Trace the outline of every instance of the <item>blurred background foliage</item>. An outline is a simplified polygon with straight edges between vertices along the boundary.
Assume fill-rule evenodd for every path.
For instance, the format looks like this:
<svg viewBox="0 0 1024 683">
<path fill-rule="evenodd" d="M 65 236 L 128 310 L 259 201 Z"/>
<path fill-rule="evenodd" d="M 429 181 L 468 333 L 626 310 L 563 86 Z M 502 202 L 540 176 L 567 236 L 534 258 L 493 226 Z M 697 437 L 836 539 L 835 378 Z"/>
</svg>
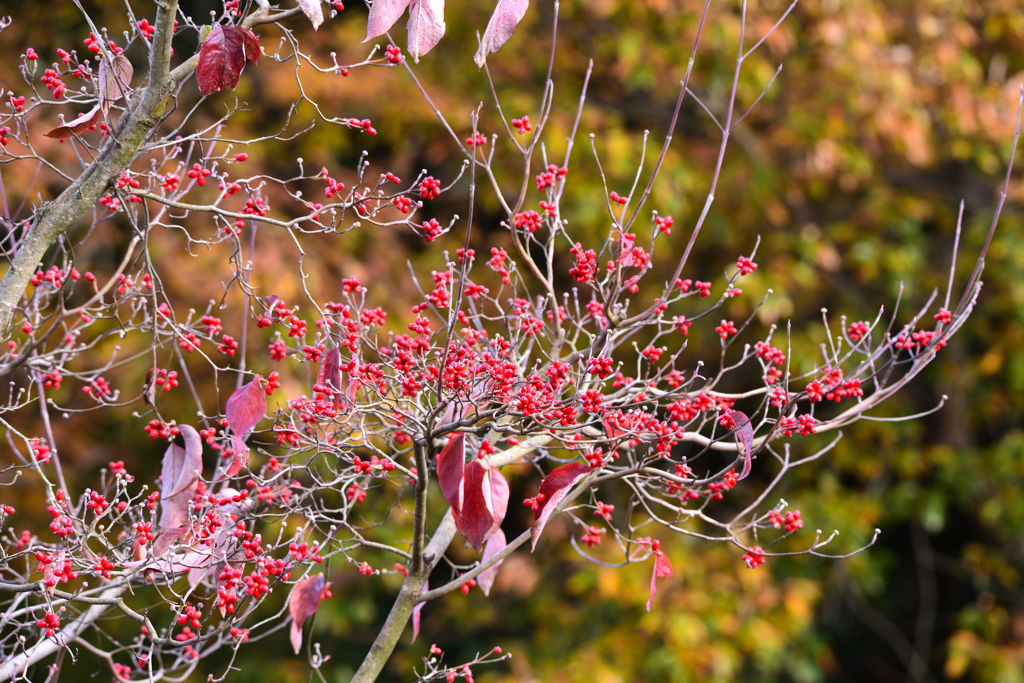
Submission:
<svg viewBox="0 0 1024 683">
<path fill-rule="evenodd" d="M 887 417 L 925 412 L 947 397 L 943 409 L 913 422 L 861 422 L 825 457 L 792 473 L 780 493 L 809 523 L 797 540 L 838 529 L 834 553 L 852 552 L 882 531 L 874 547 L 845 561 L 796 556 L 749 571 L 735 548 L 662 536 L 675 567 L 674 579 L 662 581 L 651 613 L 644 612 L 650 565 L 608 570 L 582 560 L 568 544 L 569 524 L 553 525 L 537 554 L 518 553 L 507 560 L 490 599 L 475 591 L 426 605 L 421 639 L 410 648 L 407 634 L 388 669 L 388 680 L 406 680 L 434 641 L 454 664 L 497 645 L 514 654 L 509 663 L 476 672 L 477 681 L 851 681 L 1024 681 L 1024 496 L 1024 279 L 1024 176 L 1018 167 L 984 273 L 985 284 L 975 315 L 923 376 L 887 406 Z M 711 214 L 685 277 L 723 283 L 723 271 L 760 238 L 759 270 L 744 283 L 746 295 L 730 302 L 730 315 L 744 318 L 768 289 L 774 291 L 744 342 L 763 338 L 769 325 L 791 322 L 794 369 L 811 369 L 824 339 L 821 316 L 871 319 L 903 290 L 902 321 L 947 281 L 959 202 L 965 202 L 958 282 L 965 281 L 991 220 L 1009 151 L 1019 87 L 1024 80 L 1024 16 L 1018 0 L 805 0 L 746 64 L 739 80 L 739 110 L 751 105 L 783 62 L 776 84 L 734 133 Z M 590 133 L 611 189 L 626 194 L 643 151 L 649 169 L 668 126 L 697 25 L 701 5 L 694 0 L 562 0 L 559 9 L 553 116 L 546 138 L 549 160 L 562 158 L 589 59 L 594 68 L 561 210 L 580 242 L 592 242 L 607 229 L 605 196 L 588 137 Z M 361 151 L 368 150 L 373 174 L 389 170 L 406 179 L 424 168 L 446 183 L 457 175 L 462 160 L 403 69 L 356 68 L 348 77 L 318 74 L 302 70 L 306 92 L 330 116 L 373 118 L 376 137 L 320 123 L 304 136 L 252 146 L 250 163 L 267 174 L 293 175 L 298 157 L 348 183 Z M 305 263 L 312 289 L 325 299 L 349 273 L 373 283 L 371 294 L 393 309 L 414 300 L 406 260 L 423 275 L 443 264 L 438 249 L 458 246 L 462 230 L 430 246 L 404 228 L 365 228 L 313 243 Z M 476 33 L 485 27 L 493 2 L 449 0 L 444 42 L 413 69 L 461 139 L 471 132 L 470 113 L 483 101 L 479 130 L 501 132 L 486 78 L 472 65 Z M 316 637 L 333 657 L 329 675 L 346 681 L 382 623 L 398 585 L 394 576 L 368 580 L 349 566 L 333 566 L 334 595 L 315 618 Z M 681 246 L 704 201 L 719 141 L 716 125 L 689 97 L 649 207 L 676 218 L 672 239 Z M 537 0 L 511 42 L 488 63 L 505 113 L 535 120 L 548 64 L 554 3 Z M 724 115 L 741 26 L 738 2 L 713 2 L 691 87 L 716 117 Z M 299 92 L 290 69 L 266 60 L 246 70 L 235 94 L 251 105 L 231 122 L 232 138 L 274 132 Z M 31 45 L 42 54 L 80 44 L 87 31 L 73 4 L 0 2 L 17 21 L 3 36 L 9 57 Z M 94 468 L 135 443 L 139 469 L 158 456 L 137 422 L 110 411 L 81 426 L 85 438 L 69 448 L 82 471 Z M 364 59 L 365 9 L 354 2 L 313 35 L 302 21 L 291 24 L 321 64 L 333 50 L 342 65 Z M 300 299 L 290 244 L 265 229 L 257 246 L 255 284 L 290 301 Z M 283 635 L 245 650 L 244 678 L 254 683 L 307 680 L 306 666 L 290 654 Z M 229 253 L 227 245 L 186 259 L 173 235 L 154 236 L 169 286 L 185 293 Z M 500 210 L 489 187 L 478 191 L 473 240 L 479 254 L 500 242 Z M 770 27 L 789 3 L 765 0 L 748 5 L 747 46 Z M 508 141 L 499 141 L 495 155 L 504 192 L 516 192 L 521 172 Z M 428 208 L 442 222 L 466 213 L 466 180 Z M 121 2 L 82 2 L 117 36 L 126 26 Z M 689 342 L 693 358 L 713 358 L 717 339 L 708 328 Z M 724 504 L 739 506 L 770 474 L 756 471 Z M 119 233 L 113 230 L 86 258 L 117 260 Z M 532 495 L 537 481 L 526 470 L 513 476 L 513 494 Z M 512 534 L 528 525 L 527 509 L 514 509 L 506 525 Z M 197 19 L 218 5 L 194 0 L 181 5 Z M 268 27 L 259 31 L 265 50 L 274 54 L 280 33 Z M 306 103 L 293 114 L 291 128 L 303 127 L 315 115 Z M 795 452 L 809 454 L 831 437 L 794 441 Z M 229 93 L 207 109 L 211 118 L 235 101 Z M 186 56 L 195 46 L 183 40 L 175 46 Z M 152 7 L 132 2 L 140 18 Z"/>
</svg>

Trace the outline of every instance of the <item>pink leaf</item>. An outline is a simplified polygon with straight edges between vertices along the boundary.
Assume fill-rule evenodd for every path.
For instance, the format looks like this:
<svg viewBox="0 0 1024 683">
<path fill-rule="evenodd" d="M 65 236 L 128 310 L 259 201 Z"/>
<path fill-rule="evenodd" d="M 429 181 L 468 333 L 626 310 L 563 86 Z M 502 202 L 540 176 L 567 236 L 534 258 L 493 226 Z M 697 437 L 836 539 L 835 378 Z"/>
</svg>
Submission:
<svg viewBox="0 0 1024 683">
<path fill-rule="evenodd" d="M 741 480 L 747 477 L 750 473 L 752 468 L 753 432 L 753 428 L 749 419 L 743 412 L 733 410 L 730 414 L 738 425 L 735 431 L 735 436 L 742 446 L 744 455 L 744 463 L 742 471 L 737 480 Z"/>
<path fill-rule="evenodd" d="M 207 578 L 216 578 L 221 572 L 218 568 L 240 558 L 234 557 L 239 554 L 238 541 L 230 525 L 222 525 L 214 536 L 213 547 L 207 546 L 205 542 L 196 544 L 192 550 L 186 554 L 180 562 L 171 562 L 171 569 L 175 572 L 188 571 L 187 579 L 190 586 L 194 587 Z M 242 509 L 229 505 L 221 508 L 223 514 L 239 514 Z M 221 491 L 221 495 L 227 498 L 238 493 L 232 489 L 226 488 Z"/>
<path fill-rule="evenodd" d="M 266 393 L 262 386 L 262 380 L 257 374 L 252 381 L 238 388 L 227 401 L 225 415 L 230 427 L 235 434 L 243 438 L 265 415 L 267 408 Z"/>
<path fill-rule="evenodd" d="M 140 538 L 136 537 L 133 542 L 133 561 L 141 564 L 147 560 L 148 554 L 147 546 L 142 543 Z"/>
<path fill-rule="evenodd" d="M 543 494 L 544 498 L 539 503 L 535 515 L 535 520 L 531 528 L 532 549 L 535 549 L 538 540 L 551 515 L 557 506 L 574 485 L 590 472 L 591 468 L 584 463 L 574 462 L 557 468 L 547 475 L 541 484 L 539 494 Z"/>
<path fill-rule="evenodd" d="M 444 11 L 444 0 L 412 0 L 409 10 L 409 18 L 407 23 L 408 39 L 407 51 L 417 64 L 420 57 L 430 51 L 439 41 L 445 32 Z"/>
<path fill-rule="evenodd" d="M 79 134 L 89 129 L 95 122 L 99 116 L 102 106 L 100 102 L 95 107 L 89 111 L 64 124 L 47 132 L 45 135 L 51 138 L 68 138 L 75 134 Z"/>
<path fill-rule="evenodd" d="M 671 577 L 674 573 L 670 562 L 665 553 L 660 550 L 654 551 L 655 559 L 655 565 L 651 580 L 650 591 L 650 596 L 646 606 L 648 613 L 651 609 L 651 605 L 656 593 L 656 579 L 660 578 Z"/>
<path fill-rule="evenodd" d="M 63 569 L 66 558 L 66 550 L 61 548 L 53 560 L 45 565 L 43 569 L 44 580 L 47 586 L 48 592 L 52 595 L 54 594 L 58 581 L 55 577 L 55 573 L 57 569 Z"/>
<path fill-rule="evenodd" d="M 459 421 L 471 414 L 478 408 L 473 403 L 458 401 L 449 401 L 439 421 L 440 425 Z"/>
<path fill-rule="evenodd" d="M 289 610 L 292 620 L 290 639 L 296 654 L 300 652 L 302 641 L 302 628 L 304 621 L 315 613 L 323 597 L 323 593 L 326 586 L 323 574 L 311 577 L 307 577 L 296 582 L 289 598 Z"/>
<path fill-rule="evenodd" d="M 451 505 L 455 519 L 457 524 L 461 513 L 463 496 L 462 487 L 464 472 L 465 444 L 465 435 L 460 432 L 452 436 L 436 458 L 438 478 L 442 492 L 447 502 Z"/>
<path fill-rule="evenodd" d="M 248 463 L 250 450 L 243 440 L 236 436 L 231 436 L 232 450 L 232 458 L 230 463 L 223 473 L 221 479 L 236 476 Z"/>
<path fill-rule="evenodd" d="M 321 0 L 297 0 L 297 4 L 301 8 L 303 12 L 311 22 L 315 31 L 324 20 L 321 4 Z"/>
<path fill-rule="evenodd" d="M 474 60 L 478 66 L 482 68 L 488 55 L 495 53 L 512 35 L 517 25 L 524 16 L 529 4 L 529 0 L 498 0 L 495 10 L 491 17 Z"/>
<path fill-rule="evenodd" d="M 124 569 L 131 569 L 143 565 L 144 571 L 172 574 L 187 572 L 189 586 L 194 587 L 208 577 L 215 577 L 219 575 L 218 567 L 236 560 L 235 556 L 239 552 L 237 540 L 234 535 L 234 526 L 222 525 L 214 536 L 212 547 L 205 542 L 192 542 L 185 546 L 185 553 L 175 552 L 172 556 L 160 557 L 173 549 L 176 541 L 189 542 L 188 526 L 171 529 L 159 535 L 153 545 L 152 551 L 155 561 L 146 563 L 146 551 L 150 545 L 139 546 L 137 539 L 135 546 L 136 553 L 134 560 L 123 564 Z M 243 514 L 246 509 L 251 508 L 251 503 L 247 502 L 241 505 L 231 504 L 221 507 L 222 514 Z M 231 497 L 238 494 L 237 490 L 226 488 L 220 492 L 225 497 Z"/>
<path fill-rule="evenodd" d="M 420 632 L 421 612 L 426 603 L 425 601 L 423 602 L 419 602 L 414 608 L 412 614 L 412 623 L 413 633 L 412 642 L 415 642 Z M 429 581 L 424 583 L 423 592 L 429 591 Z"/>
<path fill-rule="evenodd" d="M 109 68 L 106 60 L 101 61 L 99 68 L 98 80 L 100 96 L 103 100 L 115 101 L 127 95 L 133 74 L 133 68 L 129 60 L 122 54 L 116 54 L 109 59 L 113 68 Z"/>
<path fill-rule="evenodd" d="M 180 425 L 181 433 L 185 440 L 185 449 L 172 443 L 163 457 L 161 476 L 162 480 L 161 493 L 161 498 L 165 505 L 168 500 L 183 492 L 190 490 L 201 476 L 202 466 L 202 441 L 197 431 L 189 425 Z"/>
<path fill-rule="evenodd" d="M 498 528 L 488 541 L 484 549 L 482 558 L 482 562 L 486 562 L 492 557 L 502 551 L 508 545 L 503 531 Z M 498 573 L 499 568 L 504 560 L 500 560 L 492 566 L 480 573 L 477 577 L 478 584 L 486 596 L 488 596 Z"/>
<path fill-rule="evenodd" d="M 188 533 L 188 527 L 185 523 L 179 526 L 165 526 L 163 517 L 161 520 L 161 527 L 162 531 L 153 542 L 151 551 L 154 558 L 158 558 L 164 555 L 173 547 L 175 543 L 182 539 Z"/>
<path fill-rule="evenodd" d="M 159 524 L 159 530 L 164 531 L 177 528 L 186 524 L 188 517 L 188 505 L 195 493 L 197 482 L 193 481 L 184 491 L 172 497 L 166 497 L 161 502 L 161 514 Z M 184 450 L 173 444 L 170 448 L 180 451 L 176 458 L 184 459 Z M 165 455 L 165 460 L 169 456 Z"/>
<path fill-rule="evenodd" d="M 345 393 L 345 405 L 341 406 L 342 401 L 339 396 L 335 395 L 335 400 L 338 405 L 339 413 L 345 415 L 353 409 L 356 404 L 358 396 L 358 391 L 363 384 L 359 378 L 350 376 L 347 383 L 347 387 Z"/>
<path fill-rule="evenodd" d="M 232 25 L 220 25 L 216 25 L 201 45 L 196 74 L 200 93 L 205 96 L 221 90 L 235 87 L 248 59 L 256 63 L 260 54 L 260 49 L 257 38 L 251 31 Z"/>
<path fill-rule="evenodd" d="M 223 619 L 227 616 L 227 611 L 228 603 L 226 602 L 222 605 L 218 604 L 219 610 Z M 227 598 L 237 596 L 236 590 L 233 586 L 232 588 L 226 590 L 222 589 L 220 590 L 224 590 L 225 596 Z M 218 599 L 218 603 L 220 602 Z"/>
<path fill-rule="evenodd" d="M 188 518 L 188 506 L 195 492 L 202 469 L 202 442 L 196 430 L 188 425 L 181 425 L 181 431 L 186 443 L 185 449 L 172 443 L 165 454 L 162 464 L 161 511 L 159 527 L 162 531 L 178 527 L 186 523 Z"/>
<path fill-rule="evenodd" d="M 320 369 L 317 378 L 317 384 L 329 388 L 332 393 L 333 399 L 333 404 L 336 410 L 340 405 L 342 396 L 340 353 L 338 348 L 331 348 L 326 352 Z"/>
<path fill-rule="evenodd" d="M 404 12 L 411 0 L 374 0 L 369 12 L 367 28 L 367 35 L 363 42 L 373 39 L 387 32 L 396 22 Z"/>
<path fill-rule="evenodd" d="M 483 544 L 499 527 L 507 510 L 508 494 L 508 486 L 502 475 L 484 460 L 476 459 L 465 468 L 462 496 L 462 512 L 456 520 L 456 526 L 470 544 L 479 552 Z"/>
</svg>

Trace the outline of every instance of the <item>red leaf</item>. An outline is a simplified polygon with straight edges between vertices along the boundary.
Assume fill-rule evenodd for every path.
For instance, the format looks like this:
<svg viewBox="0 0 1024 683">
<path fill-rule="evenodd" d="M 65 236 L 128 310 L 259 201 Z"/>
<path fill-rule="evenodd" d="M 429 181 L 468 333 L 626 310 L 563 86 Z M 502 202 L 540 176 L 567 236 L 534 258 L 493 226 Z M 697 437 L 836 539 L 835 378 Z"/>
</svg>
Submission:
<svg viewBox="0 0 1024 683">
<path fill-rule="evenodd" d="M 734 419 L 737 426 L 735 433 L 736 438 L 743 447 L 744 459 L 744 464 L 741 473 L 736 480 L 741 480 L 747 477 L 750 473 L 752 468 L 753 428 L 749 419 L 743 412 L 733 410 L 730 414 Z"/>
<path fill-rule="evenodd" d="M 508 545 L 503 530 L 497 529 L 488 541 L 484 549 L 482 558 L 482 562 L 486 562 L 492 557 L 502 551 Z M 477 577 L 478 584 L 486 596 L 488 596 L 498 573 L 499 568 L 503 561 L 503 559 L 482 572 Z"/>
<path fill-rule="evenodd" d="M 252 381 L 238 388 L 227 401 L 225 415 L 230 427 L 235 434 L 243 438 L 265 415 L 267 408 L 266 393 L 262 386 L 260 375 L 256 375 Z"/>
<path fill-rule="evenodd" d="M 507 480 L 501 475 L 499 470 L 487 463 L 487 466 L 491 473 L 490 478 L 490 489 L 493 517 L 494 521 L 487 534 L 485 541 L 500 531 L 500 526 L 507 512 L 509 497 L 509 486 Z"/>
<path fill-rule="evenodd" d="M 236 87 L 247 58 L 255 64 L 259 60 L 260 50 L 257 37 L 250 31 L 233 25 L 223 25 L 217 24 L 202 43 L 196 72 L 199 89 L 202 95 L 209 95 L 217 91 Z"/>
<path fill-rule="evenodd" d="M 443 495 L 452 508 L 457 525 L 462 509 L 462 503 L 463 497 L 462 486 L 464 474 L 465 440 L 464 434 L 460 432 L 452 436 L 436 458 L 438 478 Z"/>
<path fill-rule="evenodd" d="M 202 468 L 202 441 L 197 431 L 189 425 L 181 425 L 180 429 L 185 441 L 185 448 L 172 443 L 166 452 L 162 462 L 162 472 L 161 500 L 165 508 L 161 521 L 161 528 L 168 528 L 180 525 L 184 520 L 173 522 L 168 516 L 168 508 L 175 505 L 173 498 L 184 492 L 192 491 L 201 474 Z M 187 507 L 188 496 L 182 496 Z"/>
<path fill-rule="evenodd" d="M 303 12 L 311 22 L 315 31 L 324 20 L 321 4 L 321 0 L 297 0 L 297 4 L 301 8 Z"/>
<path fill-rule="evenodd" d="M 411 0 L 375 0 L 370 8 L 367 27 L 367 35 L 363 42 L 373 39 L 387 32 L 404 12 Z"/>
<path fill-rule="evenodd" d="M 414 608 L 412 614 L 412 623 L 413 633 L 412 642 L 415 642 L 419 634 L 421 618 L 421 612 L 426 603 L 425 601 L 423 602 L 419 602 Z M 425 581 L 423 589 L 423 593 L 429 591 L 429 581 Z"/>
<path fill-rule="evenodd" d="M 311 577 L 307 577 L 296 582 L 289 598 L 289 610 L 292 620 L 290 639 L 296 654 L 300 652 L 302 641 L 302 628 L 304 621 L 315 613 L 323 597 L 323 593 L 326 586 L 323 574 Z"/>
<path fill-rule="evenodd" d="M 544 495 L 544 499 L 539 503 L 538 508 L 535 512 L 535 520 L 531 528 L 531 537 L 532 545 L 531 550 L 535 549 L 536 544 L 551 515 L 559 503 L 576 483 L 588 474 L 592 470 L 588 465 L 577 462 L 573 462 L 555 469 L 542 481 L 539 493 Z"/>
<path fill-rule="evenodd" d="M 326 353 L 317 377 L 317 384 L 327 387 L 331 390 L 335 409 L 339 407 L 342 398 L 340 356 L 339 348 L 331 348 Z"/>
<path fill-rule="evenodd" d="M 648 613 L 651 609 L 651 605 L 656 593 L 656 580 L 659 578 L 671 577 L 674 573 L 670 562 L 666 554 L 659 549 L 653 552 L 655 559 L 655 564 L 650 587 L 650 596 L 646 606 Z M 644 539 L 637 539 L 639 541 Z"/>
<path fill-rule="evenodd" d="M 495 10 L 491 17 L 482 39 L 474 60 L 479 67 L 483 67 L 487 56 L 496 52 L 512 35 L 517 25 L 524 16 L 529 4 L 529 0 L 498 0 Z"/>
<path fill-rule="evenodd" d="M 407 23 L 408 39 L 407 51 L 417 64 L 420 57 L 430 51 L 439 41 L 445 32 L 444 11 L 444 0 L 412 0 L 409 9 L 409 19 Z"/>
<path fill-rule="evenodd" d="M 501 474 L 484 460 L 476 459 L 465 468 L 462 490 L 462 512 L 456 520 L 456 526 L 471 545 L 479 552 L 483 544 L 499 527 L 507 510 L 508 494 L 508 485 Z"/>
<path fill-rule="evenodd" d="M 622 426 L 628 426 L 629 418 L 625 416 L 620 416 L 616 418 L 605 418 L 602 422 L 606 436 L 609 440 L 614 441 L 630 433 Z"/>
<path fill-rule="evenodd" d="M 259 45 L 258 38 L 252 31 L 245 29 L 241 29 L 242 35 L 243 46 L 245 57 L 255 65 L 262 53 L 261 45 Z"/>
<path fill-rule="evenodd" d="M 48 131 L 45 135 L 51 138 L 68 138 L 75 134 L 79 134 L 89 129 L 96 121 L 101 111 L 101 103 L 97 103 L 95 107 L 89 111 L 68 122 L 63 125 Z"/>
</svg>

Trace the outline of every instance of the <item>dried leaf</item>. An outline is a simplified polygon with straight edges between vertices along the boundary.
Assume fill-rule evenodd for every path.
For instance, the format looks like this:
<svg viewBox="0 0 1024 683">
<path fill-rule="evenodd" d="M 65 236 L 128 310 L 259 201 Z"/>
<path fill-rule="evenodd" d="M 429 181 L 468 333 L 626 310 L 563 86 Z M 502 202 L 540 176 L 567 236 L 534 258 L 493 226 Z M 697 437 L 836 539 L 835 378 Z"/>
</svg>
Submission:
<svg viewBox="0 0 1024 683">
<path fill-rule="evenodd" d="M 323 597 L 323 593 L 326 586 L 323 574 L 315 576 L 307 577 L 296 582 L 289 598 L 289 610 L 292 620 L 290 639 L 296 654 L 300 652 L 302 641 L 302 628 L 304 621 L 315 613 Z"/>
<path fill-rule="evenodd" d="M 156 394 L 158 387 L 155 382 L 157 370 L 156 368 L 151 368 L 147 373 L 144 385 L 144 389 L 142 397 L 144 402 L 149 405 L 154 405 L 156 400 Z"/>
<path fill-rule="evenodd" d="M 261 376 L 256 375 L 252 381 L 238 388 L 229 398 L 226 405 L 225 416 L 232 431 L 237 435 L 244 438 L 248 433 L 265 415 L 267 408 L 266 393 L 262 386 Z"/>
<path fill-rule="evenodd" d="M 529 4 L 529 0 L 499 0 L 492 15 L 481 41 L 479 48 L 474 58 L 477 65 L 482 68 L 488 56 L 496 52 L 512 35 L 517 25 L 524 16 Z"/>
<path fill-rule="evenodd" d="M 499 553 L 508 545 L 504 533 L 501 529 L 497 529 L 487 542 L 482 557 L 482 562 L 487 562 L 490 558 Z M 478 585 L 488 597 L 503 560 L 500 560 L 492 566 L 480 573 L 477 577 Z"/>
<path fill-rule="evenodd" d="M 532 545 L 531 550 L 535 549 L 538 540 L 551 515 L 559 503 L 577 482 L 578 482 L 592 470 L 588 465 L 577 462 L 573 462 L 555 469 L 542 481 L 539 493 L 545 497 L 539 504 L 535 514 L 535 520 L 531 528 L 531 537 Z"/>
<path fill-rule="evenodd" d="M 745 478 L 750 474 L 752 467 L 753 436 L 754 436 L 753 428 L 749 419 L 744 413 L 735 410 L 730 413 L 737 425 L 735 432 L 736 439 L 741 445 L 743 449 L 744 463 L 742 470 L 737 480 L 741 480 Z"/>
<path fill-rule="evenodd" d="M 367 35 L 363 42 L 370 40 L 386 33 L 399 19 L 409 4 L 410 0 L 375 0 L 370 8 L 367 26 Z"/>
<path fill-rule="evenodd" d="M 443 495 L 452 508 L 454 517 L 457 523 L 461 514 L 463 497 L 462 486 L 464 474 L 465 444 L 465 435 L 460 432 L 452 436 L 436 458 L 438 479 Z"/>
<path fill-rule="evenodd" d="M 303 12 L 311 22 L 315 31 L 323 23 L 324 19 L 321 4 L 321 0 L 297 0 L 297 4 L 301 8 Z"/>
<path fill-rule="evenodd" d="M 94 108 L 63 125 L 49 131 L 45 134 L 47 137 L 64 139 L 76 134 L 81 134 L 90 128 L 97 120 L 101 111 L 101 103 L 97 103 Z"/>
<path fill-rule="evenodd" d="M 418 63 L 419 57 L 430 51 L 439 41 L 445 32 L 444 11 L 444 0 L 412 0 L 409 9 L 409 18 L 407 24 L 408 40 L 407 49 L 410 56 Z"/>
<path fill-rule="evenodd" d="M 221 90 L 236 87 L 247 58 L 255 64 L 259 60 L 260 50 L 257 37 L 250 31 L 233 25 L 222 25 L 218 24 L 211 31 L 201 45 L 196 74 L 200 93 L 206 96 Z"/>
<path fill-rule="evenodd" d="M 161 499 L 164 505 L 168 505 L 169 500 L 180 494 L 194 489 L 194 485 L 200 479 L 202 468 L 202 441 L 197 431 L 189 425 L 181 425 L 180 429 L 185 441 L 185 448 L 172 443 L 166 452 L 162 462 L 162 472 Z M 169 524 L 169 526 L 178 526 L 178 524 Z"/>
<path fill-rule="evenodd" d="M 108 101 L 115 101 L 126 96 L 130 88 L 130 84 L 133 74 L 133 67 L 129 60 L 122 54 L 115 54 L 110 59 L 111 68 L 106 60 L 100 62 L 98 77 L 99 90 L 101 99 Z"/>
</svg>

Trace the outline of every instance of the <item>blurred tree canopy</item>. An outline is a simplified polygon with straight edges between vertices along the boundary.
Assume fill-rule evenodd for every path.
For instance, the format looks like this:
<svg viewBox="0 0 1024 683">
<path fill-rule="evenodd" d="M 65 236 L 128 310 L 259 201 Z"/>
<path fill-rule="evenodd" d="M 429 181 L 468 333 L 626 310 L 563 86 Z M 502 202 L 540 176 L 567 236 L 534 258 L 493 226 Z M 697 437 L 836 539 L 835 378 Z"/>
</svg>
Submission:
<svg viewBox="0 0 1024 683">
<path fill-rule="evenodd" d="M 507 560 L 492 596 L 456 594 L 424 609 L 420 654 L 434 641 L 456 660 L 497 644 L 514 653 L 507 667 L 477 673 L 478 681 L 833 681 L 1024 680 L 1024 370 L 1024 176 L 1018 168 L 988 262 L 977 313 L 928 372 L 888 406 L 892 417 L 928 411 L 945 399 L 942 409 L 912 422 L 861 422 L 825 459 L 797 471 L 786 484 L 786 500 L 803 511 L 809 529 L 838 530 L 837 551 L 853 551 L 881 529 L 877 544 L 847 561 L 799 558 L 748 570 L 732 549 L 677 539 L 666 545 L 677 575 L 661 585 L 653 612 L 643 610 L 650 568 L 606 569 L 583 561 L 565 541 L 570 529 L 551 528 L 548 563 L 521 552 Z M 1024 71 L 1024 16 L 1018 0 L 803 0 L 740 76 L 741 101 L 749 106 L 785 64 L 763 101 L 735 132 L 709 222 L 687 277 L 721 282 L 722 270 L 761 239 L 757 270 L 731 313 L 743 318 L 769 288 L 775 293 L 757 315 L 763 327 L 792 323 L 793 358 L 812 363 L 823 337 L 821 316 L 871 319 L 902 292 L 903 306 L 914 307 L 947 282 L 960 200 L 965 204 L 958 267 L 970 268 L 991 219 L 1006 163 Z M 701 10 L 696 0 L 564 0 L 560 3 L 549 158 L 561 158 L 589 62 L 594 66 L 563 211 L 581 234 L 605 231 L 605 191 L 586 136 L 590 132 L 610 189 L 628 190 L 643 152 L 649 169 L 669 123 Z M 364 148 L 372 166 L 413 177 L 423 167 L 446 182 L 458 175 L 461 159 L 404 70 L 360 69 L 348 77 L 303 77 L 332 115 L 373 119 L 376 137 L 322 125 L 293 140 L 271 140 L 251 156 L 269 172 L 294 170 L 296 157 L 347 182 Z M 446 9 L 448 31 L 440 47 L 412 68 L 462 138 L 471 133 L 470 113 L 482 103 L 480 131 L 500 130 L 486 77 L 474 67 L 475 33 L 485 27 L 492 3 L 450 0 Z M 683 240 L 702 206 L 718 145 L 717 124 L 689 97 L 650 206 L 675 218 L 674 239 Z M 319 253 L 308 267 L 321 287 L 336 286 L 347 273 L 372 278 L 379 292 L 414 300 L 406 263 L 434 264 L 420 237 L 397 230 L 351 231 L 342 250 Z M 547 71 L 555 3 L 538 0 L 510 43 L 487 63 L 506 115 L 535 117 Z M 336 570 L 337 594 L 356 598 L 326 602 L 316 619 L 317 636 L 334 659 L 339 681 L 361 659 L 397 586 L 383 580 L 357 592 L 344 589 L 359 578 Z M 724 108 L 738 46 L 740 2 L 715 2 L 690 87 L 713 114 Z M 4 36 L 8 51 L 78 46 L 88 31 L 72 4 L 0 2 L 17 20 Z M 247 72 L 236 93 L 250 110 L 232 120 L 258 134 L 297 98 L 294 79 L 267 59 Z M 323 60 L 332 50 L 341 64 L 363 60 L 366 9 L 354 1 L 303 45 Z M 83 469 L 107 461 L 103 443 L 137 444 L 136 458 L 152 456 L 136 424 L 93 424 L 76 454 Z M 285 638 L 248 655 L 252 682 L 301 680 L 303 668 L 287 656 Z M 748 4 L 750 32 L 764 34 L 790 3 L 766 0 Z M 466 212 L 467 182 L 431 207 L 443 223 Z M 493 196 L 481 187 L 474 219 L 485 239 L 500 217 Z M 285 243 L 258 255 L 263 273 L 295 256 Z M 124 5 L 111 1 L 82 3 L 110 15 L 112 36 L 120 33 Z M 407 680 L 416 662 L 409 650 L 389 664 L 390 680 Z M 203 273 L 203 254 L 176 267 L 182 289 Z M 298 295 L 299 282 L 255 282 L 290 300 Z M 526 471 L 513 481 L 513 497 L 533 495 L 537 483 Z M 199 18 L 216 3 L 182 2 L 185 11 Z M 290 126 L 301 130 L 314 115 L 300 106 Z M 695 340 L 689 346 L 696 357 L 714 348 L 714 340 Z M 279 37 L 267 30 L 260 40 L 271 55 Z M 509 514 L 511 524 L 529 525 L 526 509 Z M 140 18 L 152 9 L 145 2 L 131 3 Z M 110 259 L 117 259 L 117 232 L 111 232 Z M 167 247 L 167 258 L 180 260 L 180 248 Z"/>
</svg>

